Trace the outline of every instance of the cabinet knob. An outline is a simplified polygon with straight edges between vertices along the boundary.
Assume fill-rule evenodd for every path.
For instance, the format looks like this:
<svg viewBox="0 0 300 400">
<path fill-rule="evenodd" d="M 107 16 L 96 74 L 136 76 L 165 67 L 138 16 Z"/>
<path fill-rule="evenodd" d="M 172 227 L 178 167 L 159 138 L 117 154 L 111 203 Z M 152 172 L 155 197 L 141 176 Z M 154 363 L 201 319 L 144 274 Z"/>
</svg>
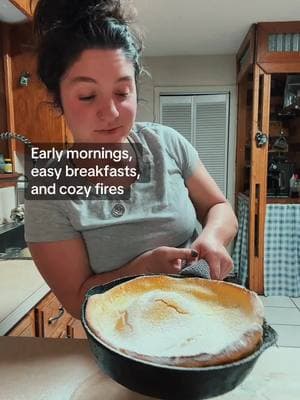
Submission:
<svg viewBox="0 0 300 400">
<path fill-rule="evenodd" d="M 29 72 L 22 72 L 20 78 L 19 77 L 19 82 L 20 86 L 29 86 L 31 76 Z"/>
<path fill-rule="evenodd" d="M 256 142 L 256 146 L 259 147 L 264 147 L 268 142 L 268 135 L 260 131 L 259 130 L 256 134 L 255 138 Z"/>
</svg>

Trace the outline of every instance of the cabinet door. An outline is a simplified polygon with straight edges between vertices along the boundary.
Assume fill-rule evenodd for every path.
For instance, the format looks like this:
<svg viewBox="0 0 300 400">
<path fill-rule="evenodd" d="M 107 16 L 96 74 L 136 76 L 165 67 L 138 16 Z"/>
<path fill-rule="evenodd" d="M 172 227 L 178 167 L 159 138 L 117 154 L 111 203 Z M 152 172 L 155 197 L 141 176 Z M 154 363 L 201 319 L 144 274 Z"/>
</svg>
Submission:
<svg viewBox="0 0 300 400">
<path fill-rule="evenodd" d="M 267 184 L 268 142 L 270 103 L 271 77 L 269 74 L 265 74 L 263 70 L 255 64 L 253 72 L 253 96 L 252 117 L 251 140 L 251 167 L 250 186 L 249 207 L 250 211 L 249 218 L 249 246 L 248 244 L 249 285 L 250 289 L 263 295 L 264 287 L 264 233 L 266 206 Z M 264 138 L 261 135 L 265 135 L 266 142 L 258 140 Z"/>
<path fill-rule="evenodd" d="M 38 321 L 38 325 L 39 329 L 38 336 L 43 337 L 61 337 L 62 332 L 66 331 L 66 327 L 71 319 L 71 317 L 63 308 L 56 297 L 51 292 L 36 308 L 36 312 Z"/>
<path fill-rule="evenodd" d="M 8 126 L 9 130 L 26 136 L 34 143 L 65 143 L 66 129 L 63 118 L 58 111 L 53 108 L 50 98 L 44 86 L 37 77 L 37 60 L 34 51 L 32 28 L 32 24 L 28 22 L 21 24 L 5 26 L 5 43 L 4 47 L 5 59 L 5 72 L 8 118 Z M 17 141 L 16 146 L 16 151 L 22 151 L 23 149 L 21 144 Z"/>
<path fill-rule="evenodd" d="M 87 337 L 83 327 L 81 321 L 80 321 L 76 319 L 72 319 L 68 325 L 68 336 L 69 338 L 78 339 L 86 339 Z"/>
</svg>

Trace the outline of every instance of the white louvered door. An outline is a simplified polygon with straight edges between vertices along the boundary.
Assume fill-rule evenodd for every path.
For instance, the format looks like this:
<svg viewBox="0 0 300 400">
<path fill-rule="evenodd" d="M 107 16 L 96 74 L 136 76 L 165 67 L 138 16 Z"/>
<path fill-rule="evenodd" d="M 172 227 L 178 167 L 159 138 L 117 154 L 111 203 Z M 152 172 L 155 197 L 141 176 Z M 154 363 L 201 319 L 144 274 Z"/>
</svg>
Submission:
<svg viewBox="0 0 300 400">
<path fill-rule="evenodd" d="M 175 129 L 191 142 L 198 152 L 201 159 L 209 172 L 225 195 L 227 196 L 228 147 L 229 131 L 229 92 L 222 94 L 209 94 L 185 96 L 177 96 L 179 95 L 170 96 L 160 95 L 160 122 Z"/>
</svg>

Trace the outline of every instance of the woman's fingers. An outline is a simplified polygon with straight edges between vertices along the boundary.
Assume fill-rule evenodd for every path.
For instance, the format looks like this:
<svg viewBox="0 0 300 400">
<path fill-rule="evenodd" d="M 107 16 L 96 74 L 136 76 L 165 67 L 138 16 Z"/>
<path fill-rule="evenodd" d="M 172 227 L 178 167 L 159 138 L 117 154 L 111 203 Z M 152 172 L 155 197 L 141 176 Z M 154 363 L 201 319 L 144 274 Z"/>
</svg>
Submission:
<svg viewBox="0 0 300 400">
<path fill-rule="evenodd" d="M 167 260 L 171 261 L 177 259 L 183 259 L 188 261 L 192 261 L 194 260 L 198 257 L 198 253 L 196 250 L 187 248 L 176 248 L 163 246 L 160 249 L 162 256 L 166 257 Z"/>
<path fill-rule="evenodd" d="M 225 259 L 218 260 L 213 263 L 210 264 L 210 268 L 211 278 L 213 279 L 220 280 L 224 280 L 228 275 L 231 271 L 233 267 L 233 263 L 231 259 L 229 259 L 225 258 Z"/>
<path fill-rule="evenodd" d="M 226 260 L 226 262 L 224 262 L 223 267 L 221 270 L 221 278 L 219 279 L 223 280 L 229 275 L 233 268 L 233 263 L 231 259 L 230 260 Z"/>
<path fill-rule="evenodd" d="M 155 249 L 152 253 L 155 259 L 153 270 L 160 272 L 172 273 L 176 273 L 180 272 L 182 268 L 182 264 L 181 260 L 183 259 L 189 262 L 194 260 L 198 257 L 198 252 L 192 249 L 182 248 L 177 248 L 162 246 Z"/>
<path fill-rule="evenodd" d="M 193 249 L 187 248 L 175 248 L 166 246 L 162 246 L 154 250 L 155 258 L 157 262 L 157 266 L 159 266 L 160 272 L 173 273 L 179 273 L 184 265 L 184 264 L 196 261 L 199 256 L 199 252 Z M 214 252 L 211 251 L 210 253 L 202 257 L 209 263 L 211 279 L 218 280 L 223 280 L 229 274 L 233 267 L 233 262 L 229 255 L 224 248 L 224 251 Z M 200 252 L 200 259 L 201 257 L 201 250 Z"/>
<path fill-rule="evenodd" d="M 217 258 L 216 260 L 209 262 L 208 262 L 210 269 L 210 271 L 211 279 L 218 280 L 220 279 L 221 273 L 221 269 L 220 262 Z"/>
</svg>

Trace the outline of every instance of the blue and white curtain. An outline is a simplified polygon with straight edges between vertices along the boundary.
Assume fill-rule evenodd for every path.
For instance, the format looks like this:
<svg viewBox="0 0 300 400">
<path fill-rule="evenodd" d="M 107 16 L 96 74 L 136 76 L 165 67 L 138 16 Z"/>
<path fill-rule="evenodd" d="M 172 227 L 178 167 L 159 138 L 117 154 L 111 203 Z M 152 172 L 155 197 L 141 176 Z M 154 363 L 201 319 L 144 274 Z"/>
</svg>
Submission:
<svg viewBox="0 0 300 400">
<path fill-rule="evenodd" d="M 268 204 L 266 212 L 265 235 L 264 274 L 264 293 L 266 296 L 275 295 L 280 295 L 294 297 L 300 297 L 300 204 Z M 241 194 L 238 197 L 238 208 L 237 212 L 239 223 L 239 231 L 236 240 L 232 256 L 233 258 L 235 271 L 241 280 L 243 285 L 247 283 L 248 269 L 248 229 L 249 207 L 248 198 Z"/>
</svg>

